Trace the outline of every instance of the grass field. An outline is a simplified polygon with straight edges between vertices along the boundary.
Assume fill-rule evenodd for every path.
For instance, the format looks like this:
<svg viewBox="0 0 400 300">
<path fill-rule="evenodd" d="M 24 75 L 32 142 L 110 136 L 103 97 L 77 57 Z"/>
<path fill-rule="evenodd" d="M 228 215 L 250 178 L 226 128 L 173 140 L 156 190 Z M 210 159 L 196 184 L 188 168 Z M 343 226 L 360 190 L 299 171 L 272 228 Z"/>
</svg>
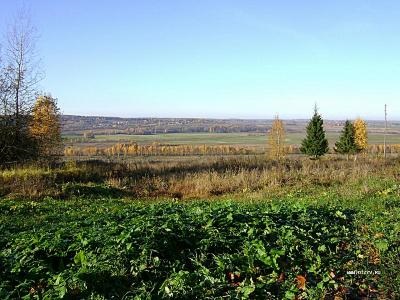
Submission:
<svg viewBox="0 0 400 300">
<path fill-rule="evenodd" d="M 400 183 L 398 158 L 361 157 L 356 161 L 337 156 L 330 156 L 314 161 L 302 157 L 290 158 L 279 161 L 269 160 L 264 156 L 241 156 L 186 158 L 146 158 L 129 161 L 71 161 L 53 165 L 36 165 L 11 167 L 0 172 L 0 299 L 288 299 L 398 299 L 400 295 Z"/>
<path fill-rule="evenodd" d="M 91 141 L 91 143 L 104 144 L 115 143 L 123 141 L 128 142 L 136 142 L 140 144 L 150 144 L 154 142 L 165 144 L 191 145 L 194 144 L 200 145 L 204 144 L 211 145 L 231 145 L 254 146 L 262 148 L 265 147 L 267 140 L 267 136 L 262 134 L 234 133 L 197 133 L 183 134 L 178 133 L 174 134 L 139 135 L 98 135 L 92 140 L 86 140 L 85 142 Z M 304 135 L 300 133 L 288 133 L 286 136 L 286 143 L 289 145 L 300 145 Z M 381 134 L 373 133 L 369 135 L 369 144 L 383 144 L 383 137 Z M 387 144 L 400 144 L 400 134 L 388 134 L 387 139 Z M 338 139 L 340 133 L 332 132 L 328 132 L 327 137 L 331 148 Z M 67 140 L 76 138 L 76 136 L 63 136 Z"/>
</svg>

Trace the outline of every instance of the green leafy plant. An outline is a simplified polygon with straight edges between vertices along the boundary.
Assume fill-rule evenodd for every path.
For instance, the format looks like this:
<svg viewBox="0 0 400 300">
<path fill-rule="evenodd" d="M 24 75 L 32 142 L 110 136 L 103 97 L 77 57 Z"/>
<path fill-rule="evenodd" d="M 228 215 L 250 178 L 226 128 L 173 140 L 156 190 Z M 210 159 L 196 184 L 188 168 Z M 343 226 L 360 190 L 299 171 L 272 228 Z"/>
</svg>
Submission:
<svg viewBox="0 0 400 300">
<path fill-rule="evenodd" d="M 178 299 L 212 297 L 288 299 L 294 295 L 305 297 L 319 297 L 325 293 L 333 293 L 340 287 L 352 285 L 337 279 L 345 276 L 345 265 L 357 260 L 357 243 L 354 211 L 337 208 L 320 208 L 282 202 L 250 204 L 223 201 L 182 204 L 171 202 L 150 204 L 128 203 L 121 200 L 99 200 L 95 201 L 80 199 L 65 201 L 49 199 L 38 202 L 3 201 L 0 206 L 1 233 L 0 242 L 0 297 L 5 299 L 19 297 L 100 299 L 137 297 L 146 299 L 160 297 Z M 336 278 L 329 278 L 329 272 L 335 272 Z M 304 281 L 301 286 L 297 282 L 299 277 Z"/>
</svg>

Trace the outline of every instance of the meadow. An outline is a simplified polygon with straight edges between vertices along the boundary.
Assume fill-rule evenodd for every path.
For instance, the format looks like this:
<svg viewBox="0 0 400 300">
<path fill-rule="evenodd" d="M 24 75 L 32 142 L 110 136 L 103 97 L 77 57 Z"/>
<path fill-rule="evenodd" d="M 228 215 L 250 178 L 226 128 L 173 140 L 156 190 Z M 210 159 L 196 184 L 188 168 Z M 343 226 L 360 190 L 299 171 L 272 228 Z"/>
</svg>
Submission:
<svg viewBox="0 0 400 300">
<path fill-rule="evenodd" d="M 260 133 L 171 133 L 169 134 L 132 135 L 124 134 L 96 135 L 93 139 L 85 139 L 78 135 L 64 135 L 64 139 L 67 145 L 73 145 L 77 146 L 90 144 L 99 146 L 124 142 L 135 142 L 139 144 L 150 144 L 155 143 L 181 145 L 237 145 L 255 147 L 264 151 L 266 144 L 266 134 Z M 289 145 L 300 145 L 304 136 L 304 132 L 290 132 L 286 134 L 285 142 Z M 368 135 L 370 144 L 383 144 L 383 137 L 382 133 L 373 132 Z M 397 133 L 387 134 L 387 144 L 400 144 L 400 135 Z M 332 146 L 338 139 L 340 132 L 327 132 L 327 139 Z"/>
<path fill-rule="evenodd" d="M 173 134 L 135 135 L 95 135 L 90 137 L 74 136 L 64 136 L 64 155 L 66 159 L 81 160 L 93 159 L 108 160 L 133 160 L 151 157 L 163 159 L 169 156 L 179 159 L 190 156 L 196 158 L 202 156 L 223 156 L 264 155 L 269 151 L 265 134 L 257 133 L 202 133 L 182 134 L 177 133 Z M 300 144 L 304 134 L 291 132 L 285 136 L 285 143 L 284 150 L 288 156 L 294 156 L 301 157 Z M 378 157 L 384 155 L 383 135 L 376 132 L 369 132 L 369 139 L 370 143 L 363 152 L 368 155 Z M 386 152 L 388 156 L 396 157 L 400 152 L 400 139 L 398 134 L 391 133 L 386 136 Z M 333 148 L 340 135 L 335 132 L 329 132 L 328 137 L 331 148 L 329 152 L 332 157 L 335 153 Z"/>
<path fill-rule="evenodd" d="M 6 169 L 0 172 L 0 233 L 0 299 L 28 298 L 49 299 L 186 299 L 193 298 L 216 299 L 350 299 L 397 299 L 400 294 L 400 275 L 398 271 L 400 248 L 400 192 L 399 177 L 400 163 L 398 158 L 383 159 L 375 156 L 359 156 L 356 161 L 333 155 L 314 161 L 304 157 L 294 157 L 279 161 L 267 160 L 264 155 L 231 156 L 157 157 L 139 158 L 127 161 L 115 160 L 68 161 L 40 167 L 36 165 Z"/>
</svg>

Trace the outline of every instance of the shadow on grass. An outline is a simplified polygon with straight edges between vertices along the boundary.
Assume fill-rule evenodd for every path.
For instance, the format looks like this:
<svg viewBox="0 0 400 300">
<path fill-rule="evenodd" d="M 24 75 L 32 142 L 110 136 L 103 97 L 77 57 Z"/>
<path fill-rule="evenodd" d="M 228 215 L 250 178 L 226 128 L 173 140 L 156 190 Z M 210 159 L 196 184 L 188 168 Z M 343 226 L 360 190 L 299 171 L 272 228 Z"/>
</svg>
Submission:
<svg viewBox="0 0 400 300">
<path fill-rule="evenodd" d="M 99 184 L 89 185 L 74 183 L 66 183 L 62 188 L 62 198 L 66 199 L 71 198 L 85 198 L 89 199 L 98 198 L 121 198 L 128 195 L 126 192 L 120 189 L 113 187 Z"/>
</svg>

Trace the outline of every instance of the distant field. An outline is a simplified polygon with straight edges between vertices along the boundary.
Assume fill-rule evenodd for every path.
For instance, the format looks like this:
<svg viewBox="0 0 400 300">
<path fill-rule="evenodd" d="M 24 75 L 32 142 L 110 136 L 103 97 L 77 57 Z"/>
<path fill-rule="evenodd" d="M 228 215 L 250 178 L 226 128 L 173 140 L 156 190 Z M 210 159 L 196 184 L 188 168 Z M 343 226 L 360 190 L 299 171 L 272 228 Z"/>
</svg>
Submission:
<svg viewBox="0 0 400 300">
<path fill-rule="evenodd" d="M 78 143 L 89 143 L 107 144 L 121 142 L 136 142 L 140 144 L 149 144 L 154 142 L 158 142 L 164 144 L 187 144 L 226 145 L 237 145 L 263 147 L 266 143 L 267 139 L 267 135 L 260 134 L 238 133 L 176 133 L 172 134 L 140 135 L 124 135 L 120 134 L 114 135 L 96 135 L 95 139 L 80 141 L 75 141 Z M 286 137 L 287 144 L 300 145 L 302 140 L 306 134 L 301 133 L 289 133 Z M 381 134 L 373 133 L 369 135 L 369 144 L 383 144 L 383 137 Z M 400 134 L 389 134 L 387 137 L 388 144 L 400 144 Z M 334 132 L 328 132 L 327 135 L 330 145 L 333 146 L 338 139 L 340 133 Z M 69 139 L 73 142 L 78 136 L 65 135 L 64 137 L 68 140 Z"/>
</svg>

